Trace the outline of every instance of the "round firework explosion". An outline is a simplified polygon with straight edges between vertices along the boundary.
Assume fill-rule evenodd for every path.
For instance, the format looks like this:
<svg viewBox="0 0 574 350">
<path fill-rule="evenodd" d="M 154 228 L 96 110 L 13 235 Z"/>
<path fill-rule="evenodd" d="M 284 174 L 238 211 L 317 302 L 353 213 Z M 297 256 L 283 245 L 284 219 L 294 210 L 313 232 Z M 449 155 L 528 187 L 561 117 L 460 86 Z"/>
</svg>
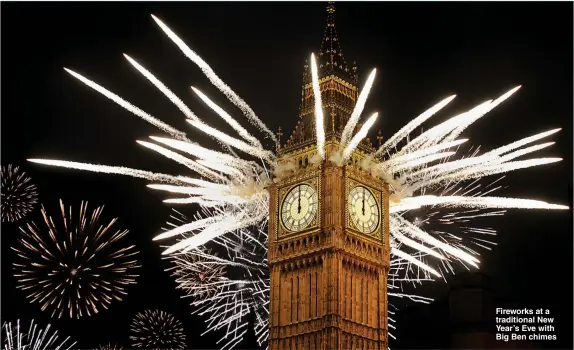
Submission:
<svg viewBox="0 0 574 350">
<path fill-rule="evenodd" d="M 116 344 L 108 343 L 109 344 L 104 344 L 99 346 L 97 350 L 123 350 L 123 347 L 120 346 Z"/>
<path fill-rule="evenodd" d="M 21 325 L 20 321 L 18 320 L 15 325 L 10 322 L 4 323 L 2 326 L 3 349 L 8 350 L 65 350 L 70 350 L 75 346 L 76 342 L 69 341 L 69 336 L 63 340 L 58 339 L 57 331 L 50 331 L 50 324 L 44 329 L 39 328 L 32 320 L 29 326 Z"/>
<path fill-rule="evenodd" d="M 217 255 L 212 255 L 209 250 L 203 251 L 199 250 L 191 253 L 181 254 L 174 254 L 167 257 L 171 261 L 174 266 L 168 269 L 178 285 L 178 288 L 184 291 L 186 295 L 192 297 L 197 300 L 212 296 L 217 292 L 219 283 L 223 283 L 228 280 L 225 276 L 224 266 L 216 260 L 218 260 Z M 212 256 L 214 260 L 210 259 Z"/>
<path fill-rule="evenodd" d="M 60 317 L 79 318 L 97 313 L 102 308 L 107 309 L 112 300 L 121 300 L 127 294 L 126 287 L 131 284 L 135 284 L 137 275 L 134 270 L 139 267 L 136 258 L 138 253 L 133 246 L 126 246 L 122 239 L 129 230 L 116 230 L 112 227 L 117 219 L 102 224 L 99 219 L 104 206 L 98 207 L 92 212 L 88 211 L 87 202 L 82 202 L 78 211 L 73 211 L 71 206 L 66 213 L 64 203 L 60 200 L 61 220 L 53 220 L 42 205 L 43 224 L 29 223 L 19 229 L 22 233 L 13 249 L 17 254 L 17 260 L 13 264 L 18 288 L 24 291 L 31 302 L 40 304 L 43 311 L 51 311 L 51 317 Z"/>
<path fill-rule="evenodd" d="M 166 312 L 159 310 L 146 310 L 135 315 L 130 327 L 131 332 L 130 339 L 132 342 L 132 346 L 139 348 L 151 349 L 174 350 L 186 348 L 186 337 L 181 322 L 172 315 Z"/>
<path fill-rule="evenodd" d="M 0 216 L 2 222 L 14 222 L 21 219 L 33 210 L 38 201 L 36 186 L 31 183 L 31 178 L 27 176 L 24 171 L 20 171 L 18 166 L 14 167 L 11 165 L 6 166 L 2 166 L 0 171 L 1 185 L 1 205 Z"/>
</svg>

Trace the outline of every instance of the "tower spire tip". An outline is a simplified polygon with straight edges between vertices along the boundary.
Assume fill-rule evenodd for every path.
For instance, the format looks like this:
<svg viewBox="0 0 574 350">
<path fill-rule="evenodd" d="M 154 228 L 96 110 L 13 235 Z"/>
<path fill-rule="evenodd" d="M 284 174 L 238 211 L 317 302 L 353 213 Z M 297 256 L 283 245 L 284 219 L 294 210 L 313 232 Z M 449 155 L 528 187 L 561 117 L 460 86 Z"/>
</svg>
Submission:
<svg viewBox="0 0 574 350">
<path fill-rule="evenodd" d="M 331 2 L 328 2 L 327 8 L 327 12 L 331 14 L 335 12 L 335 6 L 333 1 L 329 1 Z"/>
</svg>

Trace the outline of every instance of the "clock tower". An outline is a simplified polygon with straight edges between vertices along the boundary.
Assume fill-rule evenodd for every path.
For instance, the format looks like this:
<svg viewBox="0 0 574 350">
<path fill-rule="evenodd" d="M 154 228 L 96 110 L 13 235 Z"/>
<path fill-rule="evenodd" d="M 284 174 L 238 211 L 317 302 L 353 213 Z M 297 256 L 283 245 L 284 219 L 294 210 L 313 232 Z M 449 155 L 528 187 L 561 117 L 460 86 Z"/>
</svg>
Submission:
<svg viewBox="0 0 574 350">
<path fill-rule="evenodd" d="M 389 197 L 387 184 L 361 169 L 361 161 L 375 150 L 368 139 L 362 141 L 344 166 L 339 166 L 329 161 L 329 157 L 341 148 L 341 134 L 358 98 L 358 74 L 356 65 L 349 69 L 341 50 L 334 19 L 335 7 L 329 2 L 327 26 L 318 57 L 319 80 L 325 119 L 325 162 L 315 162 L 316 148 L 313 92 L 309 67 L 305 66 L 299 120 L 292 135 L 282 144 L 280 138 L 277 148 L 279 166 L 292 170 L 278 177 L 270 187 L 269 240 L 268 261 L 271 273 L 269 346 L 270 350 L 283 349 L 388 349 L 387 296 L 387 280 L 389 268 Z"/>
</svg>

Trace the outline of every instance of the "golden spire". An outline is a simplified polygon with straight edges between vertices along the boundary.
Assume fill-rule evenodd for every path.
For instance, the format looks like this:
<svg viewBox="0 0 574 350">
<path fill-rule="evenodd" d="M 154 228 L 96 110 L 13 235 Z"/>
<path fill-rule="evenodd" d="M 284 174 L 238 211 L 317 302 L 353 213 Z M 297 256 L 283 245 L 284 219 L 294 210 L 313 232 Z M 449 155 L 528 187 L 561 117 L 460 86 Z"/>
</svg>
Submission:
<svg viewBox="0 0 574 350">
<path fill-rule="evenodd" d="M 338 73 L 341 77 L 348 78 L 353 78 L 352 70 L 349 69 L 342 52 L 337 32 L 335 26 L 335 7 L 334 2 L 328 2 L 327 8 L 327 25 L 321 46 L 321 48 L 318 59 L 319 69 L 328 74 Z"/>
<path fill-rule="evenodd" d="M 327 9 L 327 13 L 332 14 L 336 13 L 335 12 L 335 6 L 333 1 L 329 1 L 328 4 Z"/>
<path fill-rule="evenodd" d="M 382 132 L 380 129 L 377 134 L 378 147 L 381 147 L 383 138 L 382 133 Z"/>
<path fill-rule="evenodd" d="M 349 67 L 344 58 L 335 25 L 335 6 L 333 2 L 329 2 L 326 8 L 327 14 L 327 23 L 317 60 L 319 70 L 320 88 L 323 97 L 322 102 L 325 115 L 325 131 L 327 137 L 338 137 L 350 117 L 358 96 L 358 69 L 356 63 Z M 316 133 L 314 114 L 314 94 L 311 82 L 311 76 L 308 61 L 304 61 L 303 82 L 301 89 L 300 119 L 292 133 L 285 139 L 286 143 L 277 151 L 287 153 L 299 147 L 305 147 L 315 141 Z M 360 147 L 367 147 L 361 143 Z M 331 119 L 329 124 L 329 116 Z"/>
</svg>

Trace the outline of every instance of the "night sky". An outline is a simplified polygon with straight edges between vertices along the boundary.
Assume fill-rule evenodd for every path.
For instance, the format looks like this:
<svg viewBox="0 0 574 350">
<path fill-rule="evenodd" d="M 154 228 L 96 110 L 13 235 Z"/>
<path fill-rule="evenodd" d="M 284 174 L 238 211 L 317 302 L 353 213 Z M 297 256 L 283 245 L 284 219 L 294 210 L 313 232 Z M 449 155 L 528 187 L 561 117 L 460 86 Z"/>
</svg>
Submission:
<svg viewBox="0 0 574 350">
<path fill-rule="evenodd" d="M 150 16 L 153 12 L 211 65 L 220 77 L 245 99 L 273 131 L 280 126 L 290 134 L 298 116 L 304 59 L 319 49 L 326 21 L 325 3 L 1 3 L 2 73 L 2 165 L 20 164 L 36 183 L 41 201 L 51 211 L 57 210 L 58 198 L 76 207 L 85 199 L 93 206 L 105 204 L 105 218 L 119 217 L 118 226 L 131 230 L 126 239 L 141 251 L 140 277 L 123 302 L 112 302 L 110 309 L 78 321 L 49 320 L 49 313 L 41 312 L 38 305 L 29 303 L 20 290 L 16 290 L 12 268 L 13 254 L 10 248 L 18 234 L 17 225 L 2 223 L 2 320 L 33 319 L 42 324 L 51 322 L 62 335 L 72 335 L 82 349 L 113 341 L 128 347 L 129 323 L 136 312 L 154 307 L 174 314 L 184 325 L 191 349 L 215 348 L 219 334 L 199 337 L 205 328 L 202 317 L 196 317 L 166 271 L 167 263 L 160 258 L 161 248 L 150 239 L 160 232 L 172 209 L 162 202 L 167 194 L 146 188 L 144 180 L 48 167 L 25 162 L 26 158 L 51 158 L 130 167 L 165 173 L 185 174 L 187 170 L 134 142 L 162 133 L 73 78 L 61 68 L 68 67 L 106 87 L 151 114 L 181 130 L 200 143 L 216 146 L 184 122 L 184 116 L 121 56 L 125 52 L 155 74 L 199 115 L 217 127 L 222 125 L 191 92 L 188 86 L 195 85 L 246 125 L 239 110 L 231 107 L 201 72 L 159 29 Z M 417 115 L 454 92 L 459 97 L 428 123 L 426 127 L 523 84 L 518 93 L 467 130 L 464 135 L 485 151 L 537 133 L 559 127 L 564 129 L 551 139 L 557 143 L 534 156 L 563 157 L 563 162 L 510 173 L 504 180 L 506 187 L 498 195 L 539 199 L 572 207 L 572 3 L 337 3 L 336 22 L 346 62 L 358 62 L 362 85 L 372 67 L 380 70 L 365 110 L 381 112 L 373 131 L 380 129 L 387 138 Z M 551 308 L 560 329 L 572 328 L 572 212 L 513 211 L 491 223 L 499 232 L 497 248 L 483 255 L 482 270 L 494 280 L 500 294 L 528 305 Z M 429 287 L 429 293 L 440 298 L 441 288 Z M 27 218 L 39 220 L 39 210 Z"/>
</svg>

